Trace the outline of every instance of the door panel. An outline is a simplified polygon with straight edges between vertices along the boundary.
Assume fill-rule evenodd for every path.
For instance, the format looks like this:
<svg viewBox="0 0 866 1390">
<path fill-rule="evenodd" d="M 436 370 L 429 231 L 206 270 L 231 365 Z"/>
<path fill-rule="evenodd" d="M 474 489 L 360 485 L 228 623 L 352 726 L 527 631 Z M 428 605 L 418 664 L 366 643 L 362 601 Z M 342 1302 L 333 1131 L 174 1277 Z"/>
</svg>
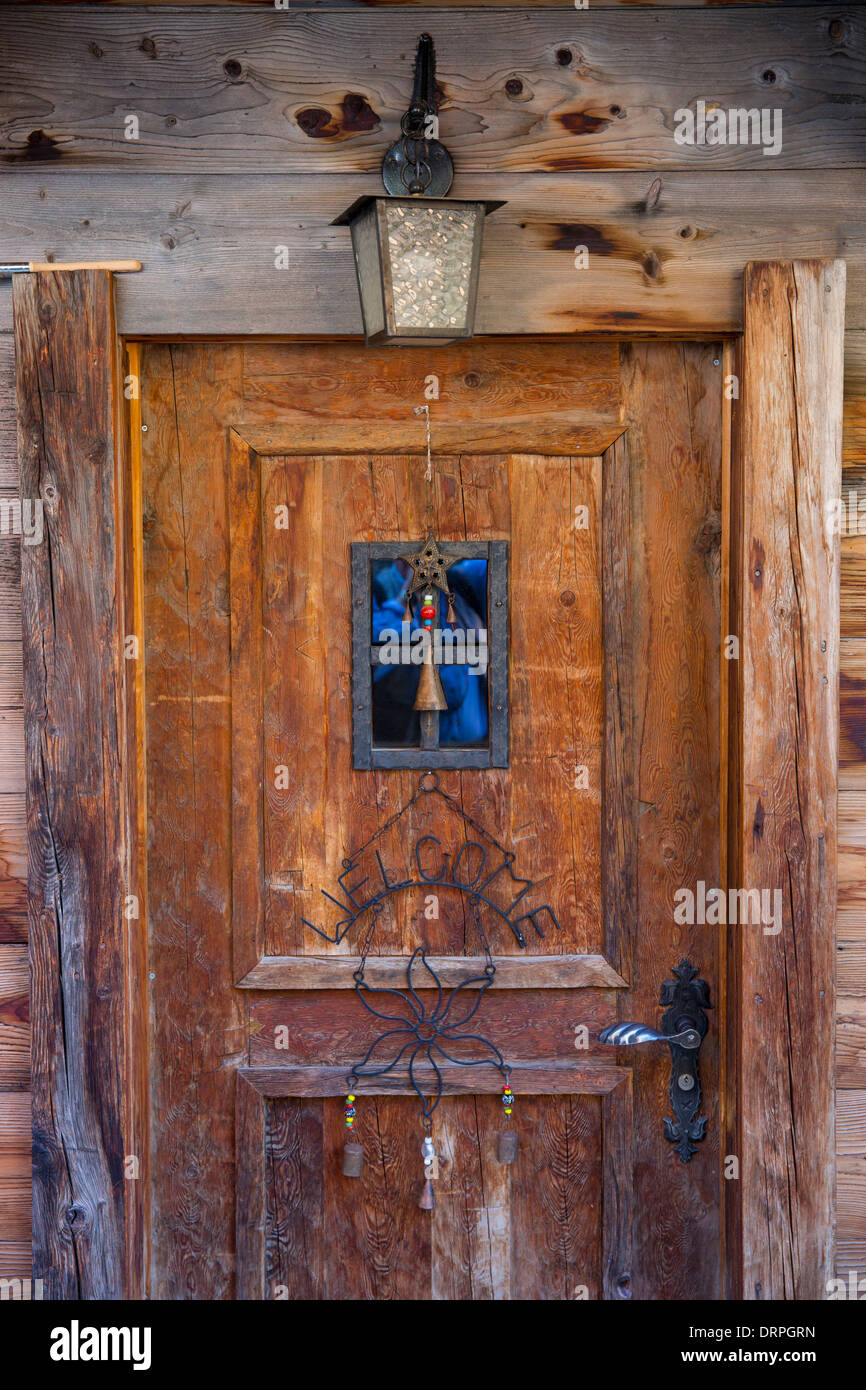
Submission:
<svg viewBox="0 0 866 1390">
<path fill-rule="evenodd" d="M 339 1095 L 345 1079 L 341 1069 L 314 1075 L 308 1068 L 242 1071 L 238 1080 L 239 1297 L 257 1299 L 584 1299 L 628 1296 L 630 1262 L 632 1111 L 630 1072 L 615 1068 L 582 1069 L 573 1065 L 567 1069 L 539 1069 L 524 1081 L 543 1093 L 524 1092 L 519 1070 L 513 1083 L 520 1110 L 521 1145 L 515 1165 L 501 1165 L 496 1156 L 500 1104 L 485 1073 L 449 1077 L 435 1118 L 439 1169 L 435 1218 L 406 1198 L 417 1170 L 421 1136 L 416 1099 L 405 1082 L 394 1080 L 388 1093 L 367 1095 L 356 1133 L 366 1152 L 362 1180 L 346 1182 L 340 1171 L 345 1128 Z"/>
<path fill-rule="evenodd" d="M 230 452 L 233 768 L 234 779 L 234 936 L 239 985 L 253 968 L 256 988 L 269 984 L 269 957 L 340 954 L 355 942 L 332 946 L 303 924 L 305 919 L 330 932 L 345 913 L 322 892 L 338 897 L 343 861 L 381 827 L 418 787 L 418 772 L 354 771 L 352 764 L 352 602 L 348 557 L 352 541 L 403 540 L 418 533 L 424 513 L 424 460 L 416 456 L 288 457 L 261 455 L 234 436 Z M 472 816 L 521 853 L 518 862 L 536 884 L 532 901 L 550 903 L 562 929 L 532 938 L 536 954 L 602 954 L 601 873 L 601 749 L 603 733 L 600 539 L 600 458 L 509 456 L 436 458 L 435 532 L 439 540 L 502 539 L 509 541 L 511 768 L 441 773 L 441 785 Z M 402 898 L 386 902 L 372 951 L 378 955 L 409 954 L 419 943 L 417 903 Z M 425 922 L 424 943 L 438 955 L 475 949 L 463 905 L 457 898 L 439 924 Z M 408 847 L 398 829 L 387 841 L 387 861 L 405 879 L 413 876 Z M 412 836 L 434 829 L 421 802 L 413 811 Z M 511 954 L 521 949 L 506 933 L 492 942 L 495 953 Z M 285 959 L 271 982 L 286 982 Z"/>
<path fill-rule="evenodd" d="M 370 1131 L 364 1184 L 343 1178 L 334 1152 L 347 1071 L 377 1033 L 352 990 L 358 926 L 335 948 L 302 926 L 349 856 L 411 796 L 418 773 L 352 770 L 350 541 L 416 539 L 423 529 L 423 458 L 406 450 L 393 400 L 382 420 L 370 404 L 378 357 L 340 349 L 341 399 L 358 395 L 358 444 L 352 452 L 346 411 L 337 449 L 328 435 L 331 388 L 312 410 L 291 405 L 293 372 L 309 349 L 274 345 L 259 353 L 214 345 L 142 348 L 148 754 L 150 935 L 152 983 L 153 1295 L 163 1297 L 275 1297 L 276 1284 L 298 1297 L 384 1296 L 414 1280 L 410 1296 L 561 1297 L 692 1296 L 685 1282 L 703 1269 L 705 1295 L 718 1286 L 715 1027 L 700 1056 L 712 1136 L 685 1167 L 661 1134 L 669 1073 L 667 1048 L 636 1060 L 597 1045 L 598 1031 L 619 1016 L 657 1021 L 659 987 L 685 948 L 715 989 L 713 929 L 677 929 L 664 905 L 681 874 L 718 865 L 716 706 L 718 641 L 717 507 L 721 398 L 710 347 L 636 348 L 621 377 L 635 459 L 623 441 L 590 456 L 553 448 L 549 412 L 568 412 L 594 442 L 609 428 L 610 396 L 596 427 L 589 424 L 599 381 L 565 375 L 575 347 L 536 346 L 521 419 L 499 423 L 499 453 L 457 453 L 459 420 L 436 467 L 435 530 L 440 539 L 502 539 L 509 543 L 511 766 L 442 774 L 442 787 L 508 847 L 561 921 L 522 952 L 508 931 L 490 929 L 499 971 L 477 1019 L 512 1062 L 521 1158 L 512 1173 L 489 1171 L 496 1073 L 484 1067 L 447 1075 L 433 1130 L 445 1172 L 436 1214 L 417 1211 L 421 1135 L 417 1100 L 395 1074 L 359 1089 L 359 1126 Z M 444 893 L 439 921 L 422 917 L 423 897 L 410 890 L 391 900 L 377 933 L 369 978 L 399 985 L 408 953 L 423 936 L 449 986 L 478 966 L 469 913 L 459 894 Z M 408 402 L 417 394 L 417 355 L 388 354 L 389 393 L 401 360 Z M 308 1202 L 322 1203 L 304 1273 L 295 1258 Z M 413 810 L 413 833 L 450 833 L 430 805 Z M 618 798 L 624 836 L 603 835 L 602 814 Z M 632 1141 L 631 1081 L 636 1070 L 641 1093 L 637 1148 Z M 350 1270 L 334 1264 L 340 1229 L 353 1252 Z M 573 1126 L 581 1165 L 561 1167 Z M 526 438 L 544 417 L 542 454 Z M 503 370 L 503 346 L 490 345 L 492 372 Z M 288 508 L 288 530 L 271 524 L 277 506 Z M 289 768 L 287 786 L 275 786 L 273 767 Z M 377 1232 L 394 1256 L 377 1260 Z"/>
</svg>

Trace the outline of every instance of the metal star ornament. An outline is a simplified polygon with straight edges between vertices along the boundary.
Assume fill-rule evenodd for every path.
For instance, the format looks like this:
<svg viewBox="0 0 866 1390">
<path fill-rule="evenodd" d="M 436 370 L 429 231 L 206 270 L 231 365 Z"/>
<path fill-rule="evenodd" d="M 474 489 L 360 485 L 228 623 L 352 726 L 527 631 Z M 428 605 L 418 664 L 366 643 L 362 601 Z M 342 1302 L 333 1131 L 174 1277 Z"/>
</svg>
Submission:
<svg viewBox="0 0 866 1390">
<path fill-rule="evenodd" d="M 413 570 L 413 577 L 407 595 L 407 603 L 413 594 L 421 590 L 436 587 L 451 601 L 452 596 L 445 572 L 456 562 L 459 556 L 447 557 L 443 555 L 432 532 L 428 536 L 421 550 L 410 554 L 401 554 L 399 558 L 405 561 Z"/>
</svg>

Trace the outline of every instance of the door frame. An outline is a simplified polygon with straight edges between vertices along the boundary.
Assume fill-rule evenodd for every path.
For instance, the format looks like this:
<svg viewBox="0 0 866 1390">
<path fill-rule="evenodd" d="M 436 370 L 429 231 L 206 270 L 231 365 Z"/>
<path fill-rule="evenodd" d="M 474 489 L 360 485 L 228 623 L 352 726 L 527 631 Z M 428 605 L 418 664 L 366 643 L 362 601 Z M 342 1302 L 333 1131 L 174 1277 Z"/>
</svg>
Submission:
<svg viewBox="0 0 866 1390">
<path fill-rule="evenodd" d="M 32 980 L 34 1147 L 34 1272 L 51 1298 L 139 1298 L 145 1294 L 148 1211 L 147 967 L 143 697 L 142 641 L 140 411 L 135 385 L 137 347 L 118 338 L 109 272 L 38 272 L 16 277 L 13 292 L 22 498 L 42 498 L 48 545 L 22 547 L 29 921 Z M 739 387 L 724 418 L 723 614 L 740 642 L 739 660 L 722 662 L 722 886 L 738 886 L 754 872 L 785 895 L 785 927 L 778 937 L 726 930 L 724 1076 L 725 1151 L 739 1161 L 739 1176 L 725 1184 L 724 1232 L 728 1298 L 820 1298 L 833 1271 L 834 1141 L 835 790 L 837 782 L 840 540 L 830 534 L 830 504 L 841 492 L 842 357 L 845 283 L 844 261 L 751 262 L 745 269 L 744 333 L 724 344 L 724 369 Z M 612 795 L 603 806 L 604 828 L 628 872 L 628 827 Z M 615 725 L 607 734 L 611 753 L 629 731 Z M 256 1208 L 254 1174 L 238 1198 Z M 256 1101 L 242 1123 L 255 1124 Z"/>
</svg>

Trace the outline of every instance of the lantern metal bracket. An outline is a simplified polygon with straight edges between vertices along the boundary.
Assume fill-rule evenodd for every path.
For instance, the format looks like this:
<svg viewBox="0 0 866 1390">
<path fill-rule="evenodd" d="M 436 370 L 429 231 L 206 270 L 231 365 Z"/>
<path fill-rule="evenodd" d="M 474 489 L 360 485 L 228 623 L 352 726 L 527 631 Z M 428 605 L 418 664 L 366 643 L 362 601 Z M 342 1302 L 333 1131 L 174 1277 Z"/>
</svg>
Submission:
<svg viewBox="0 0 866 1390">
<path fill-rule="evenodd" d="M 453 177 L 453 163 L 448 152 L 438 139 L 438 107 L 436 97 L 435 50 L 431 36 L 424 32 L 419 39 L 415 62 L 414 86 L 411 102 L 401 121 L 401 137 L 386 152 L 382 167 L 382 180 L 388 194 L 403 196 L 425 195 L 429 197 L 444 197 L 449 191 Z"/>
</svg>

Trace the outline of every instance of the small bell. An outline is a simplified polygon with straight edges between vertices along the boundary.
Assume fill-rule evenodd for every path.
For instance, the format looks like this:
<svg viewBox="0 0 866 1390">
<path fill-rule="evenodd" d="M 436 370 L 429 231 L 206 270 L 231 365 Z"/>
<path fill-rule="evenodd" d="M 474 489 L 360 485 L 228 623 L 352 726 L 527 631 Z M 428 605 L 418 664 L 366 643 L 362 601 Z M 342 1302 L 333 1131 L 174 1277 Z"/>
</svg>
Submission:
<svg viewBox="0 0 866 1390">
<path fill-rule="evenodd" d="M 518 1132 L 514 1129 L 510 1128 L 501 1130 L 498 1135 L 498 1161 L 506 1166 L 515 1162 L 518 1151 Z"/>
<path fill-rule="evenodd" d="M 425 1179 L 418 1205 L 421 1210 L 435 1210 L 435 1195 L 432 1178 L 436 1158 L 435 1149 L 431 1134 L 428 1132 L 425 1136 L 422 1146 L 421 1152 L 424 1165 Z"/>
<path fill-rule="evenodd" d="M 452 627 L 457 627 L 457 617 L 454 605 L 453 597 L 450 593 L 448 596 L 448 604 L 446 618 L 446 623 Z"/>
<path fill-rule="evenodd" d="M 360 1178 L 363 1170 L 363 1145 L 349 1140 L 344 1146 L 342 1164 L 342 1172 L 345 1177 Z"/>
<path fill-rule="evenodd" d="M 413 709 L 417 711 L 440 711 L 447 710 L 448 706 L 437 667 L 433 661 L 431 655 L 421 666 L 418 687 Z"/>
</svg>

